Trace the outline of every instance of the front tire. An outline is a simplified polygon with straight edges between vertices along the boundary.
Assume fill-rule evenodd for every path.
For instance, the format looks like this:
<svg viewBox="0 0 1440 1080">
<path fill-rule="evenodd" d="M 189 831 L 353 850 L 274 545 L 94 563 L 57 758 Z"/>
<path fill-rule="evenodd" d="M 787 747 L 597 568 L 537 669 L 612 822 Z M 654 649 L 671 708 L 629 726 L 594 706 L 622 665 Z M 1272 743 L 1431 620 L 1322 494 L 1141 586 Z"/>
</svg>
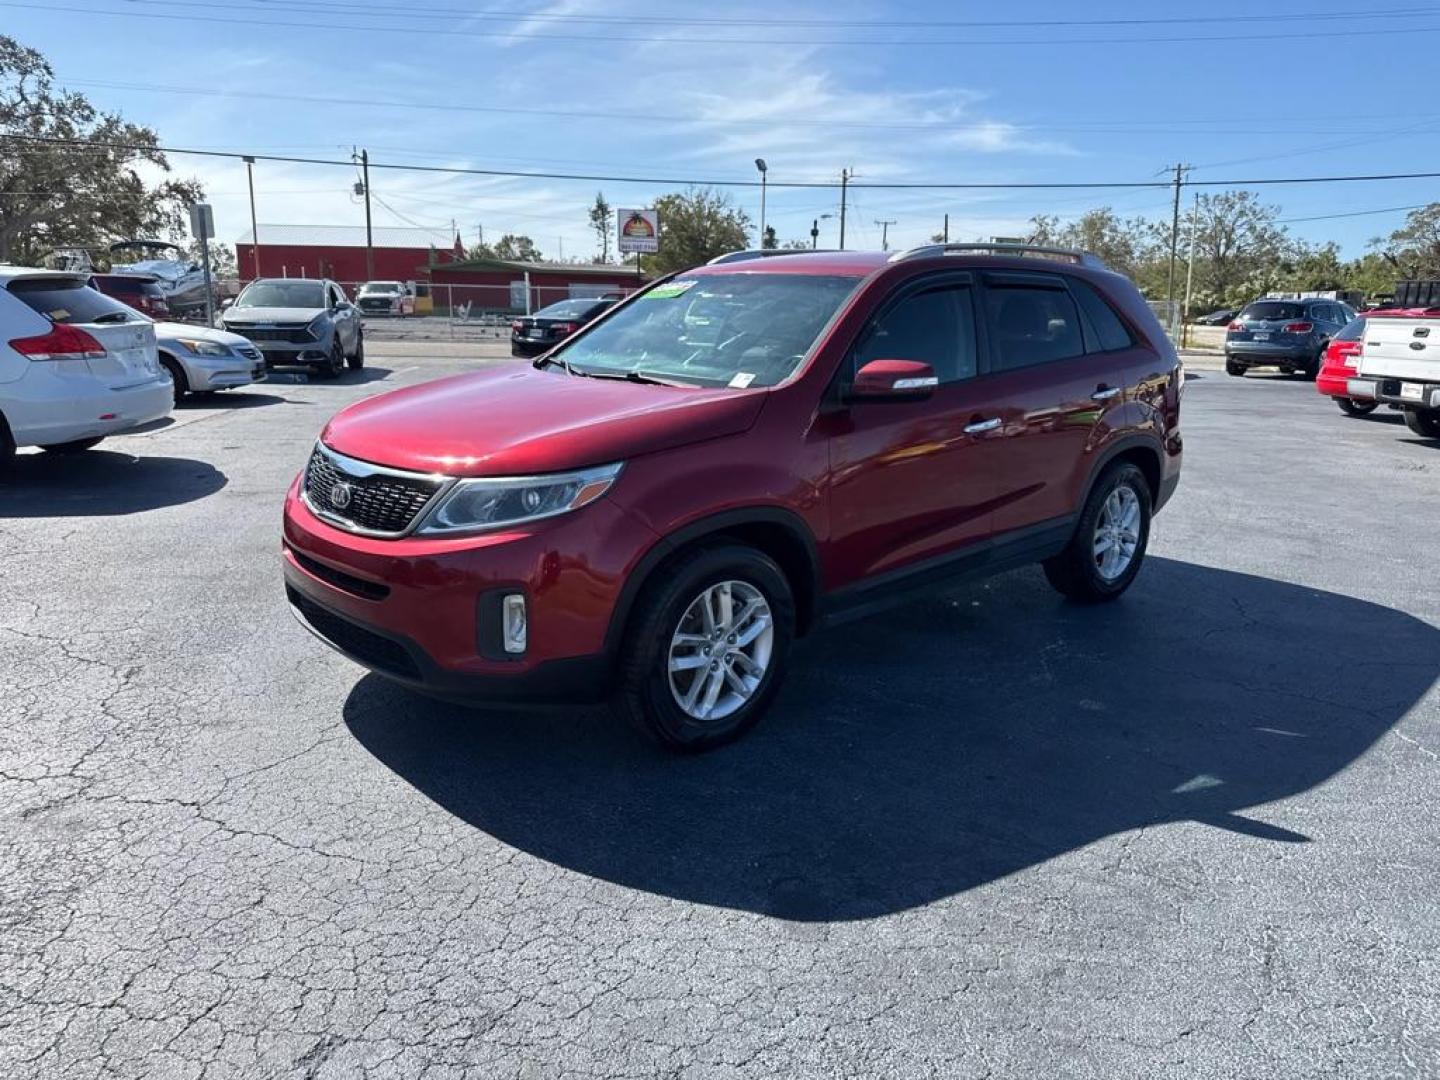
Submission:
<svg viewBox="0 0 1440 1080">
<path fill-rule="evenodd" d="M 1084 604 L 1114 600 L 1126 591 L 1138 573 L 1146 553 L 1152 513 L 1152 499 L 1148 481 L 1137 466 L 1122 462 L 1107 469 L 1092 489 L 1066 550 L 1042 564 L 1049 584 L 1068 598 Z"/>
<path fill-rule="evenodd" d="M 103 435 L 56 444 L 42 445 L 40 449 L 48 453 L 64 455 L 77 454 L 93 448 L 103 441 Z"/>
<path fill-rule="evenodd" d="M 1357 417 L 1369 415 L 1378 407 L 1378 402 L 1370 402 L 1341 397 L 1335 399 L 1338 406 L 1347 416 Z"/>
<path fill-rule="evenodd" d="M 763 552 L 737 543 L 698 548 L 678 557 L 647 585 L 630 625 L 620 660 L 619 689 L 614 703 L 618 712 L 668 750 L 702 752 L 736 739 L 757 723 L 778 690 L 795 629 L 795 604 L 791 587 L 781 568 Z"/>
<path fill-rule="evenodd" d="M 188 380 L 182 367 L 172 358 L 162 355 L 160 359 L 161 364 L 171 377 L 173 388 L 174 403 L 178 405 L 182 403 L 189 390 Z"/>
<path fill-rule="evenodd" d="M 1243 377 L 1247 371 L 1246 366 L 1235 361 L 1227 357 L 1225 363 L 1225 370 L 1227 375 L 1239 377 Z"/>
<path fill-rule="evenodd" d="M 364 345 L 363 332 L 357 332 L 355 353 L 351 356 L 347 357 L 347 364 L 350 370 L 361 370 L 364 365 Z"/>
<path fill-rule="evenodd" d="M 347 363 L 343 348 L 338 336 L 333 341 L 331 350 L 327 361 L 316 368 L 316 375 L 326 379 L 338 378 L 344 371 Z"/>
<path fill-rule="evenodd" d="M 1412 432 L 1423 437 L 1434 439 L 1440 439 L 1440 413 L 1409 408 L 1404 408 L 1405 423 Z"/>
</svg>

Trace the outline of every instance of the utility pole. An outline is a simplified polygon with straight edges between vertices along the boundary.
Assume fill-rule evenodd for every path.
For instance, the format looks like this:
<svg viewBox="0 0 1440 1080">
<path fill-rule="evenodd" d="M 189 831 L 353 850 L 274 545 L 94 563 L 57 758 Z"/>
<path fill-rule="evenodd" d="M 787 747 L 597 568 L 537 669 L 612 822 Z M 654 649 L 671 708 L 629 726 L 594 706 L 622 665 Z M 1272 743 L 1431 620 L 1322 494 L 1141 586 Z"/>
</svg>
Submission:
<svg viewBox="0 0 1440 1080">
<path fill-rule="evenodd" d="M 766 246 L 766 199 L 768 175 L 768 166 L 763 158 L 755 158 L 755 164 L 761 176 L 760 233 L 760 246 L 763 250 Z"/>
<path fill-rule="evenodd" d="M 1189 167 L 1178 162 L 1174 167 L 1172 228 L 1170 240 L 1169 265 L 1167 293 L 1167 303 L 1172 320 L 1175 310 L 1175 281 L 1176 275 L 1181 192 L 1184 174 Z M 1172 322 L 1172 334 L 1174 329 Z"/>
<path fill-rule="evenodd" d="M 848 184 L 850 177 L 850 171 L 846 167 L 842 170 L 841 185 L 841 200 L 839 222 L 839 250 L 845 250 L 845 233 L 847 209 Z"/>
<path fill-rule="evenodd" d="M 882 228 L 882 251 L 888 251 L 888 227 L 897 223 L 895 219 L 876 219 L 873 223 Z"/>
<path fill-rule="evenodd" d="M 949 216 L 947 212 L 944 216 L 944 222 L 942 235 L 943 237 L 943 242 L 947 244 L 949 243 Z"/>
<path fill-rule="evenodd" d="M 254 271 L 254 278 L 260 278 L 259 248 L 260 244 L 258 234 L 258 227 L 256 219 L 255 198 L 253 175 L 253 168 L 255 161 L 254 156 L 244 156 L 243 160 L 247 166 L 247 175 L 249 190 L 250 213 L 252 221 L 252 251 Z"/>
<path fill-rule="evenodd" d="M 1198 208 L 1199 192 L 1196 190 L 1191 218 L 1190 238 L 1184 299 L 1181 314 L 1181 348 L 1187 344 L 1188 334 L 1188 318 L 1192 295 L 1193 275 L 1198 227 Z"/>
<path fill-rule="evenodd" d="M 366 271 L 367 281 L 374 280 L 374 265 L 370 185 L 368 177 L 368 151 L 362 148 L 359 155 L 362 169 L 362 182 L 364 191 L 366 231 Z"/>
</svg>

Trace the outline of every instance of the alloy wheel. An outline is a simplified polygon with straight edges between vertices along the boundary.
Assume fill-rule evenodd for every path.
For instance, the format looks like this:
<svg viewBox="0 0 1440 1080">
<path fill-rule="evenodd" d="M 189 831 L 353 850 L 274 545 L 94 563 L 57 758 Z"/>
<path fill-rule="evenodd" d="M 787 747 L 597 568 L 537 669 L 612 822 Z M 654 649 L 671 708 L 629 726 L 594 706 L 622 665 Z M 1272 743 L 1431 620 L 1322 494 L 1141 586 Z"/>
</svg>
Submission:
<svg viewBox="0 0 1440 1080">
<path fill-rule="evenodd" d="M 763 681 L 770 664 L 774 640 L 774 618 L 765 596 L 754 586 L 739 580 L 728 580 L 708 586 L 687 606 L 672 636 L 667 656 L 668 680 L 675 702 L 689 717 L 701 721 L 718 721 L 735 713 L 751 699 Z"/>
<path fill-rule="evenodd" d="M 1093 541 L 1093 553 L 1098 574 L 1107 582 L 1116 580 L 1125 572 L 1133 560 L 1140 541 L 1141 508 L 1139 498 L 1133 489 L 1125 484 L 1120 484 L 1108 495 L 1096 520 Z"/>
</svg>

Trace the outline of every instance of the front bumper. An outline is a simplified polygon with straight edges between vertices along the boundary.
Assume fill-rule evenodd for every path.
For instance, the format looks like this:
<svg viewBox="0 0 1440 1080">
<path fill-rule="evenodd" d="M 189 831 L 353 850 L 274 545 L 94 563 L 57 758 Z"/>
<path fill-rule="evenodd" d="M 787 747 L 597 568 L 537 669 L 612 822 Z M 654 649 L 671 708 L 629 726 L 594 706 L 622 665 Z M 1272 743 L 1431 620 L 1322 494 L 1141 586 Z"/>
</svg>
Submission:
<svg viewBox="0 0 1440 1080">
<path fill-rule="evenodd" d="M 266 363 L 264 359 L 254 360 L 243 356 L 215 357 L 186 355 L 179 358 L 191 389 L 199 391 L 220 390 L 246 386 L 264 380 L 266 376 Z"/>
<path fill-rule="evenodd" d="M 455 538 L 413 536 L 398 540 L 370 539 L 338 529 L 316 517 L 299 496 L 298 480 L 287 497 L 284 518 L 283 564 L 287 595 L 298 618 L 324 641 L 363 666 L 433 696 L 471 701 L 595 701 L 610 688 L 610 623 L 631 569 L 658 538 L 632 515 L 604 497 L 578 512 L 515 529 Z M 496 596 L 516 592 L 526 595 L 528 634 L 525 654 L 508 658 L 491 647 Z"/>
</svg>

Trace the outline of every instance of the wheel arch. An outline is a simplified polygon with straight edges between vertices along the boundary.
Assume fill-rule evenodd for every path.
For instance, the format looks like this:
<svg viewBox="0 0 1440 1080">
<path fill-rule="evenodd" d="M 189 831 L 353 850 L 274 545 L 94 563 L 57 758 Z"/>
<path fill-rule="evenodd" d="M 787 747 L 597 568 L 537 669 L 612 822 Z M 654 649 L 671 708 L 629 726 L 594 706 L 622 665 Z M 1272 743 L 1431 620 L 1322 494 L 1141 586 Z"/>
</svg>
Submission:
<svg viewBox="0 0 1440 1080">
<path fill-rule="evenodd" d="M 628 577 L 612 613 L 605 640 L 606 652 L 618 652 L 640 596 L 665 566 L 679 556 L 700 546 L 728 539 L 755 548 L 772 558 L 785 574 L 795 595 L 798 637 L 814 623 L 820 595 L 820 565 L 818 548 L 812 532 L 801 516 L 780 507 L 754 507 L 727 511 L 707 516 L 687 524 L 661 538 L 641 558 Z"/>
<path fill-rule="evenodd" d="M 1163 450 L 1154 440 L 1138 435 L 1124 438 L 1103 451 L 1091 469 L 1076 510 L 1084 509 L 1096 484 L 1106 469 L 1120 461 L 1128 462 L 1137 466 L 1145 476 L 1152 500 L 1152 507 L 1160 504 L 1163 475 Z"/>
</svg>

